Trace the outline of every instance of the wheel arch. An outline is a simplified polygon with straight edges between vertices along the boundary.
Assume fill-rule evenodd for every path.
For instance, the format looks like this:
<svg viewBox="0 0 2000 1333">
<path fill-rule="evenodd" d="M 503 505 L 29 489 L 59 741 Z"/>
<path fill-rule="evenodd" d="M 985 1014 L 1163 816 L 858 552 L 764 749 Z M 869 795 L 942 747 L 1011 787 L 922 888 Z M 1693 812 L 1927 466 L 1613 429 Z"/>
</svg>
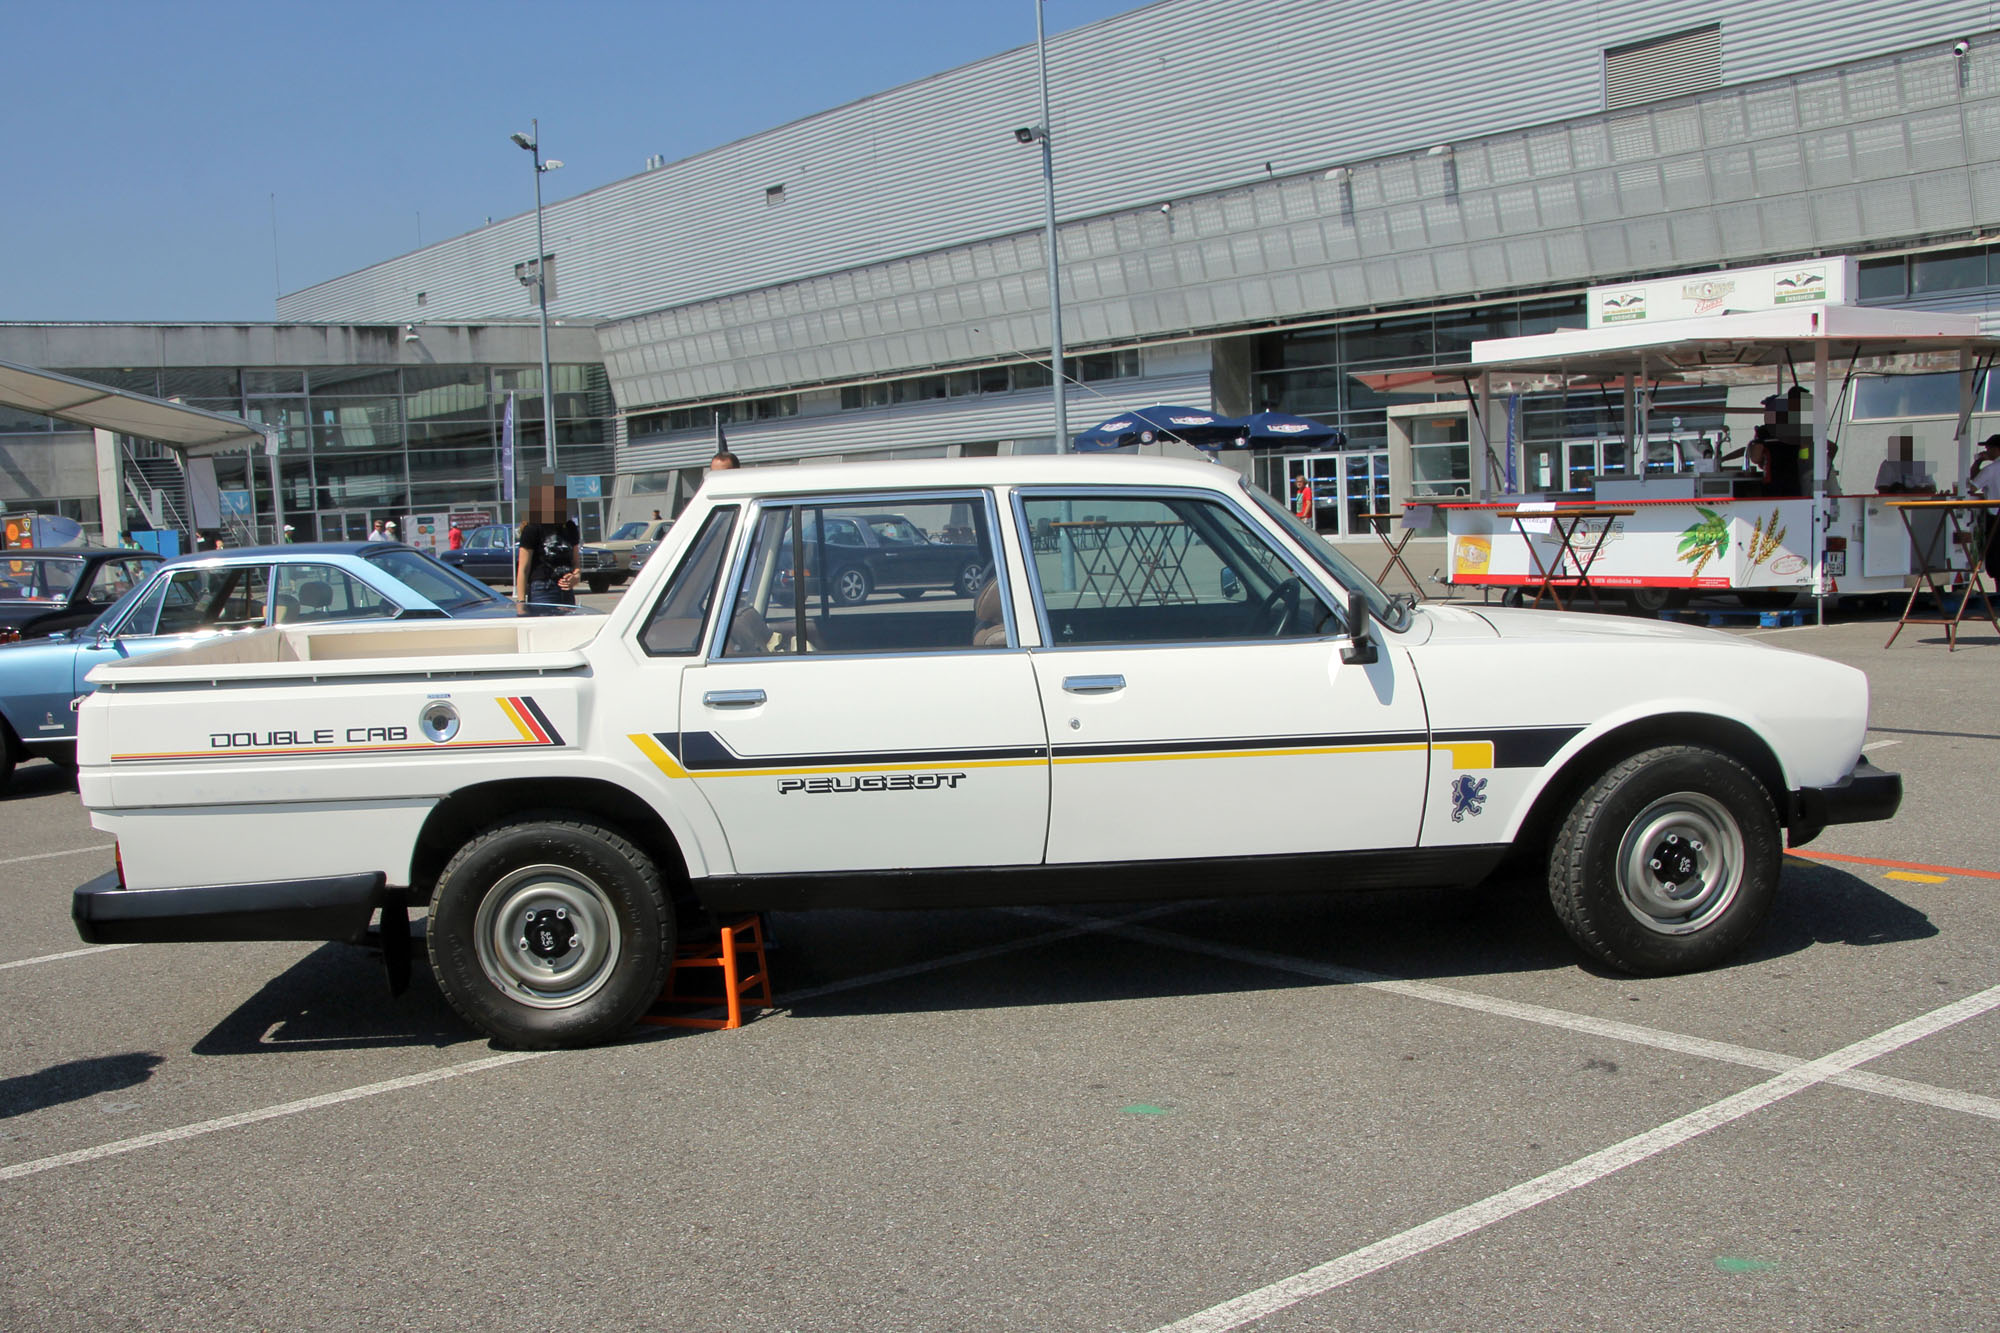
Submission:
<svg viewBox="0 0 2000 1333">
<path fill-rule="evenodd" d="M 496 824 L 529 812 L 567 813 L 612 828 L 630 839 L 655 861 L 672 897 L 687 893 L 691 878 L 679 838 L 656 808 L 629 789 L 603 779 L 579 776 L 496 780 L 463 788 L 442 799 L 428 814 L 412 850 L 409 879 L 412 895 L 421 901 L 427 898 L 448 861 L 473 835 Z"/>
<path fill-rule="evenodd" d="M 1781 825 L 1789 825 L 1791 804 L 1783 767 L 1773 749 L 1755 730 L 1739 720 L 1711 713 L 1677 711 L 1628 720 L 1593 736 L 1564 758 L 1530 799 L 1510 839 L 1516 847 L 1538 854 L 1576 796 L 1606 770 L 1639 751 L 1665 745 L 1705 745 L 1742 762 L 1766 789 Z"/>
</svg>

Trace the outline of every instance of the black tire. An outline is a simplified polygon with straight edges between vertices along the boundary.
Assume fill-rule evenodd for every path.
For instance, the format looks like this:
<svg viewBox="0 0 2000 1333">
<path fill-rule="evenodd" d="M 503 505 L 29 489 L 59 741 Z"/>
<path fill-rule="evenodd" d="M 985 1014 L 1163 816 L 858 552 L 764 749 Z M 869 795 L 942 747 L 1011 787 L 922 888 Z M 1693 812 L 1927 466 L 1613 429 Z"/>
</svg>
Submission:
<svg viewBox="0 0 2000 1333">
<path fill-rule="evenodd" d="M 1662 611 L 1684 607 L 1689 602 L 1689 591 L 1684 589 L 1653 587 L 1634 587 L 1626 590 L 1623 595 L 1628 608 L 1638 615 L 1653 616 Z"/>
<path fill-rule="evenodd" d="M 611 576 L 601 575 L 590 575 L 585 577 L 587 585 L 592 594 L 601 594 L 610 590 L 614 585 L 615 581 Z"/>
<path fill-rule="evenodd" d="M 501 1046 L 534 1049 L 588 1046 L 617 1036 L 629 1029 L 661 993 L 675 949 L 676 924 L 659 872 L 645 853 L 618 832 L 560 813 L 527 814 L 489 829 L 467 842 L 443 869 L 432 897 L 426 947 L 442 992 L 460 1014 Z M 567 941 L 554 932 L 573 930 Z M 519 947 L 533 933 L 532 948 Z"/>
<path fill-rule="evenodd" d="M 836 571 L 832 579 L 832 591 L 834 600 L 844 605 L 856 605 L 864 603 L 872 590 L 872 582 L 866 570 L 860 566 L 849 566 Z"/>
<path fill-rule="evenodd" d="M 4 792 L 9 786 L 19 758 L 17 743 L 10 727 L 4 720 L 0 720 L 0 792 Z"/>
<path fill-rule="evenodd" d="M 905 600 L 913 602 L 923 598 L 925 589 L 903 589 L 898 591 L 898 595 Z"/>
<path fill-rule="evenodd" d="M 1636 975 L 1666 975 L 1709 968 L 1735 953 L 1760 928 L 1775 899 L 1782 854 L 1781 836 L 1771 796 L 1750 769 L 1730 756 L 1699 746 L 1668 746 L 1645 750 L 1615 765 L 1580 794 L 1551 842 L 1547 885 L 1557 915 L 1580 949 L 1612 967 Z"/>
<path fill-rule="evenodd" d="M 976 598 L 990 576 L 990 569 L 986 564 L 978 562 L 968 562 L 961 570 L 955 582 L 955 589 L 958 595 L 969 598 Z"/>
</svg>

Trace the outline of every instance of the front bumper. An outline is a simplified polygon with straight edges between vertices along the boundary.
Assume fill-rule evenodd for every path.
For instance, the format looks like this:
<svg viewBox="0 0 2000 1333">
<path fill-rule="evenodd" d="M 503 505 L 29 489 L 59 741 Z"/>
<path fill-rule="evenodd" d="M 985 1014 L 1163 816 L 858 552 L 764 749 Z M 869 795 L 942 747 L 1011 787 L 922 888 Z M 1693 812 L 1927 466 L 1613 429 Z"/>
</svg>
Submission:
<svg viewBox="0 0 2000 1333">
<path fill-rule="evenodd" d="M 384 874 L 377 872 L 304 880 L 202 887 L 132 890 L 119 888 L 115 869 L 75 889 L 72 912 L 81 939 L 93 944 L 212 941 L 299 940 L 359 941 L 366 930 L 374 911 L 388 900 Z"/>
<path fill-rule="evenodd" d="M 1788 825 L 1790 846 L 1798 847 L 1817 837 L 1828 825 L 1885 820 L 1895 816 L 1903 796 L 1901 775 L 1878 769 L 1863 756 L 1841 782 L 1826 787 L 1806 788 L 1791 792 Z"/>
</svg>

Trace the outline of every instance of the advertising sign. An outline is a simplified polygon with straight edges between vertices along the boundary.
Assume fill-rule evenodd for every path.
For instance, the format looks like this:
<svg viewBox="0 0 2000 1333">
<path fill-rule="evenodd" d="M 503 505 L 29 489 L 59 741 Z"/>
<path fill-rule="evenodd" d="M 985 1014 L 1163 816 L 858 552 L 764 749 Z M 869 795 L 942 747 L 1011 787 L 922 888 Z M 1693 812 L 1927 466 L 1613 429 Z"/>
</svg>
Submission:
<svg viewBox="0 0 2000 1333">
<path fill-rule="evenodd" d="M 1798 304 L 1848 304 L 1856 298 L 1857 261 L 1843 256 L 1818 260 L 1591 288 L 1587 295 L 1587 326 L 1593 328 L 1639 323 L 1651 324 L 1710 315 L 1779 309 Z"/>
<path fill-rule="evenodd" d="M 1701 589 L 1805 588 L 1813 584 L 1809 553 L 1812 502 L 1808 499 L 1748 500 L 1640 504 L 1631 516 L 1581 521 L 1570 543 L 1577 557 L 1588 558 L 1598 549 L 1588 575 L 1592 584 L 1608 588 L 1644 586 Z M 1555 516 L 1524 519 L 1525 533 L 1494 507 L 1453 506 L 1446 509 L 1452 584 L 1532 586 L 1540 582 L 1537 564 L 1574 576 L 1576 560 L 1564 549 Z"/>
</svg>

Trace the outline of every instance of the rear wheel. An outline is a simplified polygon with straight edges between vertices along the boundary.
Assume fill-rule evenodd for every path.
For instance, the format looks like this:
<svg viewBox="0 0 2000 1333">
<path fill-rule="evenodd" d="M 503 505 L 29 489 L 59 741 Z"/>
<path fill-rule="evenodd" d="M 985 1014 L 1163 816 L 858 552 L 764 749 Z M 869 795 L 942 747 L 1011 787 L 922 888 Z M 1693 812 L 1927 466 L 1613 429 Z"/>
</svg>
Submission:
<svg viewBox="0 0 2000 1333">
<path fill-rule="evenodd" d="M 1736 952 L 1762 924 L 1775 898 L 1781 855 L 1780 833 L 1771 797 L 1756 776 L 1738 760 L 1703 746 L 1669 746 L 1646 750 L 1615 765 L 1580 794 L 1551 844 L 1548 881 L 1552 904 L 1578 946 L 1614 968 L 1639 975 L 1665 975 L 1710 967 Z"/>
<path fill-rule="evenodd" d="M 956 590 L 961 597 L 976 597 L 983 587 L 989 576 L 988 566 L 979 562 L 968 562 L 962 567 L 955 584 Z"/>
<path fill-rule="evenodd" d="M 10 727 L 4 720 L 0 720 L 0 791 L 5 791 L 9 785 L 18 760 L 17 744 Z"/>
<path fill-rule="evenodd" d="M 492 828 L 469 841 L 446 866 L 433 893 L 426 943 L 440 987 L 460 1014 L 503 1046 L 535 1049 L 584 1046 L 615 1037 L 629 1028 L 662 991 L 673 954 L 676 927 L 658 870 L 647 856 L 621 834 L 586 821 L 554 814 L 525 816 Z"/>
<path fill-rule="evenodd" d="M 1630 610 L 1642 615 L 1656 615 L 1661 611 L 1684 607 L 1689 599 L 1689 591 L 1682 589 L 1640 586 L 1627 589 L 1623 595 Z"/>
</svg>

